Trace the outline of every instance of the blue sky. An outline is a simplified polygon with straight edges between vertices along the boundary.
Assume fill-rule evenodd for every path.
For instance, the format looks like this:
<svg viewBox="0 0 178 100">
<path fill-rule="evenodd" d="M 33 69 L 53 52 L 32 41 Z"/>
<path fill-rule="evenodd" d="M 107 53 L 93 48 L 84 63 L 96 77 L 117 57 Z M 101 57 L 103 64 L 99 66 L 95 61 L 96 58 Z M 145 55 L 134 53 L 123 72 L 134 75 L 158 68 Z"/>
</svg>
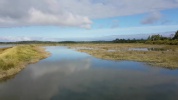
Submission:
<svg viewBox="0 0 178 100">
<path fill-rule="evenodd" d="M 146 34 L 170 32 L 174 32 L 178 30 L 178 0 L 152 0 L 148 1 L 140 0 L 136 0 L 135 2 L 127 0 L 98 0 L 97 2 L 92 0 L 71 0 L 67 1 L 61 0 L 40 0 L 36 3 L 35 0 L 29 0 L 27 3 L 22 0 L 13 0 L 17 2 L 15 3 L 8 0 L 2 0 L 0 3 L 0 41 L 24 41 L 33 40 L 52 41 L 83 40 L 81 41 L 90 40 L 101 40 L 103 36 L 103 41 L 108 35 L 108 39 L 111 36 L 115 36 L 115 38 L 119 38 L 120 35 L 125 35 L 127 39 L 127 35 Z M 7 9 L 8 5 L 12 7 L 12 9 Z M 41 5 L 37 5 L 39 1 Z"/>
</svg>

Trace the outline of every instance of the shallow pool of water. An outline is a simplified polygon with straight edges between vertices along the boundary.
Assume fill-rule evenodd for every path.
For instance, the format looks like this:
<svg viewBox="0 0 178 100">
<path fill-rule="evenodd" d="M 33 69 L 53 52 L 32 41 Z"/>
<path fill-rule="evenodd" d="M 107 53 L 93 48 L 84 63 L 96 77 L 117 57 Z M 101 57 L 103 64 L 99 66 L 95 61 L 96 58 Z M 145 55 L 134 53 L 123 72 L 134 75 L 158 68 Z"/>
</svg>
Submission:
<svg viewBox="0 0 178 100">
<path fill-rule="evenodd" d="M 73 49 L 78 50 L 93 50 L 95 48 L 85 47 L 76 47 Z"/>
<path fill-rule="evenodd" d="M 5 48 L 15 46 L 13 45 L 0 45 L 0 48 Z"/>
<path fill-rule="evenodd" d="M 130 48 L 127 50 L 132 51 L 171 51 L 171 49 L 159 48 Z"/>
<path fill-rule="evenodd" d="M 152 67 L 144 63 L 129 61 L 115 61 L 98 59 L 85 53 L 78 52 L 74 50 L 70 49 L 66 47 L 46 47 L 47 51 L 51 52 L 53 54 L 49 57 L 35 64 L 31 64 L 13 78 L 5 82 L 0 83 L 0 100 L 178 100 L 178 70 L 172 70 L 156 67 Z"/>
</svg>

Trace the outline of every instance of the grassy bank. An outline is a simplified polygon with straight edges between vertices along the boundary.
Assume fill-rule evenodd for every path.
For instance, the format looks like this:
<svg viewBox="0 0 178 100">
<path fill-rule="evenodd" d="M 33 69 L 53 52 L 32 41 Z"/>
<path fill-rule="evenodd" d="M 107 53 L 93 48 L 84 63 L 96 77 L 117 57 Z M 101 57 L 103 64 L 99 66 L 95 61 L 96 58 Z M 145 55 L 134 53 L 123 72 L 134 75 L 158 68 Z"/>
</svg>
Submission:
<svg viewBox="0 0 178 100">
<path fill-rule="evenodd" d="M 178 46 L 164 45 L 153 45 L 136 43 L 134 44 L 126 44 L 110 43 L 108 44 L 68 44 L 69 47 L 77 49 L 78 51 L 85 52 L 98 58 L 106 59 L 111 60 L 130 60 L 135 61 L 146 62 L 154 66 L 166 67 L 167 68 L 173 69 L 178 68 Z M 78 49 L 77 48 L 81 47 Z M 135 49 L 137 50 L 134 50 Z M 140 49 L 142 50 L 139 50 Z"/>
<path fill-rule="evenodd" d="M 49 53 L 45 52 L 46 51 L 42 48 L 36 46 L 30 45 L 22 45 L 24 46 L 20 45 L 22 46 L 17 46 L 9 48 L 0 49 L 0 79 L 8 77 L 13 75 L 17 73 L 22 70 L 25 66 L 26 65 L 30 63 L 34 63 L 40 60 L 41 59 L 45 58 L 49 56 Z"/>
</svg>

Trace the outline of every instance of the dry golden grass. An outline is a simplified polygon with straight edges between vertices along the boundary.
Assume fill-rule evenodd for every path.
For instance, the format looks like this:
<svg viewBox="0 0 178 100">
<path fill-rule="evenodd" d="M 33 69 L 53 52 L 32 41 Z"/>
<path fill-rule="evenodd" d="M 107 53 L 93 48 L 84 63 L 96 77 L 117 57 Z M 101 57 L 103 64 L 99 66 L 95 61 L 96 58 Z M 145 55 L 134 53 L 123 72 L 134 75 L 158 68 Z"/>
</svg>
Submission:
<svg viewBox="0 0 178 100">
<path fill-rule="evenodd" d="M 0 48 L 0 54 L 7 49 L 10 49 L 8 48 Z"/>
<path fill-rule="evenodd" d="M 106 43 L 100 44 L 102 43 L 96 44 L 89 43 L 87 44 L 68 44 L 69 47 L 74 48 L 82 47 L 85 48 L 93 48 L 91 49 L 80 49 L 77 51 L 85 52 L 98 58 L 113 60 L 130 60 L 135 61 L 146 62 L 154 66 L 158 66 L 163 67 L 174 69 L 174 68 L 178 68 L 178 46 L 164 45 L 158 45 L 140 44 L 126 44 Z M 158 51 L 139 51 L 129 50 L 129 48 L 154 48 L 158 49 Z M 110 50 L 111 50 L 111 52 L 107 51 Z M 160 49 L 161 49 L 160 52 L 159 49 Z M 164 51 L 161 51 L 162 49 Z"/>
<path fill-rule="evenodd" d="M 41 59 L 45 58 L 49 56 L 49 53 L 45 52 L 46 51 L 42 48 L 36 46 L 30 45 L 20 45 L 22 46 L 17 46 L 10 48 L 3 49 L 3 51 L 1 48 L 0 55 L 0 79 L 2 79 L 2 78 L 10 76 L 15 74 L 22 70 L 25 66 L 27 64 L 36 62 L 40 60 Z"/>
</svg>

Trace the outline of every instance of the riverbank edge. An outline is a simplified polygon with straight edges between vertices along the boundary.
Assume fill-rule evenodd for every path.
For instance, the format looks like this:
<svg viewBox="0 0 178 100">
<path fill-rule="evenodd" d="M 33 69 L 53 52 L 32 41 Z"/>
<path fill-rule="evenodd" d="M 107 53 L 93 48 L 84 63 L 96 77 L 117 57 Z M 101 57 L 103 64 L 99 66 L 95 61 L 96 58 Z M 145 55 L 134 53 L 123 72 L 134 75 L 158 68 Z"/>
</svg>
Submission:
<svg viewBox="0 0 178 100">
<path fill-rule="evenodd" d="M 149 65 L 154 66 L 165 68 L 170 69 L 178 69 L 177 65 L 173 64 L 166 63 L 162 63 L 155 61 L 151 61 L 148 59 L 149 60 L 145 59 L 147 60 L 143 59 L 138 59 L 126 58 L 128 57 L 122 58 L 123 57 L 119 58 L 120 57 L 114 58 L 107 56 L 102 55 L 101 53 L 101 56 L 99 52 L 101 51 L 97 52 L 90 52 L 93 50 L 76 50 L 80 52 L 86 53 L 97 58 L 105 60 L 111 60 L 120 61 L 125 60 L 130 61 L 143 62 Z"/>
<path fill-rule="evenodd" d="M 178 48 L 177 46 L 163 45 L 152 45 L 136 43 L 137 44 L 128 44 L 124 43 L 126 44 L 72 44 L 66 45 L 70 48 L 77 50 L 77 51 L 86 53 L 100 59 L 109 60 L 121 61 L 124 60 L 140 62 L 143 62 L 149 65 L 154 66 L 170 69 L 178 69 L 178 56 L 176 56 L 178 53 Z M 155 48 L 162 49 L 166 49 L 169 51 L 139 51 L 129 50 L 129 48 Z M 108 52 L 108 50 L 116 50 L 114 51 Z M 82 49 L 80 48 L 81 46 L 82 48 Z M 81 49 L 76 49 L 79 48 Z"/>
<path fill-rule="evenodd" d="M 16 65 L 14 67 L 7 70 L 1 70 L 0 73 L 0 81 L 2 81 L 10 78 L 17 74 L 25 68 L 29 64 L 37 63 L 37 62 L 50 56 L 51 54 L 45 50 L 46 49 L 40 46 L 28 45 L 18 45 L 20 46 L 15 46 L 11 48 L 7 48 L 9 49 L 3 51 L 0 55 L 0 56 L 4 54 L 4 53 L 8 53 L 5 51 L 8 51 L 12 49 L 15 49 L 19 47 L 23 48 L 24 46 L 24 48 L 28 46 L 29 47 L 30 47 L 32 51 L 36 52 L 36 55 L 33 56 L 38 56 L 36 57 L 30 57 L 32 58 L 27 61 L 23 61 Z M 17 58 L 12 58 L 15 59 Z"/>
</svg>

